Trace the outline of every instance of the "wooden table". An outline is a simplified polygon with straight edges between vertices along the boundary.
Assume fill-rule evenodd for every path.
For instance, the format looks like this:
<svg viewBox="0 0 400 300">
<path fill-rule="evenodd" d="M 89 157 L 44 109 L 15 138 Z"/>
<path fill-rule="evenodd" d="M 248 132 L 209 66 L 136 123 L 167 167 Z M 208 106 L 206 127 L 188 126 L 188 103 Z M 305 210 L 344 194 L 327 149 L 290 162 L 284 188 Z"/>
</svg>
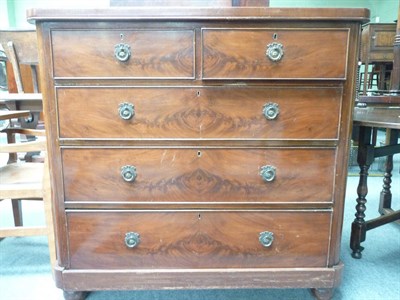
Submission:
<svg viewBox="0 0 400 300">
<path fill-rule="evenodd" d="M 400 219 L 400 210 L 394 211 L 391 207 L 392 194 L 390 190 L 393 165 L 393 154 L 400 153 L 399 135 L 400 127 L 400 108 L 397 104 L 396 106 L 355 108 L 354 115 L 354 125 L 359 126 L 358 151 L 358 163 L 360 166 L 360 179 L 357 191 L 358 194 L 355 219 L 352 224 L 350 246 L 353 251 L 352 256 L 355 258 L 362 258 L 361 252 L 364 248 L 360 245 L 366 238 L 366 231 Z M 387 160 L 385 166 L 385 172 L 383 182 L 383 189 L 380 196 L 379 212 L 383 215 L 374 219 L 366 221 L 364 213 L 366 209 L 366 197 L 368 190 L 367 184 L 368 170 L 375 158 L 383 156 L 387 156 Z M 387 146 L 376 147 L 376 128 L 383 128 L 387 129 Z"/>
</svg>

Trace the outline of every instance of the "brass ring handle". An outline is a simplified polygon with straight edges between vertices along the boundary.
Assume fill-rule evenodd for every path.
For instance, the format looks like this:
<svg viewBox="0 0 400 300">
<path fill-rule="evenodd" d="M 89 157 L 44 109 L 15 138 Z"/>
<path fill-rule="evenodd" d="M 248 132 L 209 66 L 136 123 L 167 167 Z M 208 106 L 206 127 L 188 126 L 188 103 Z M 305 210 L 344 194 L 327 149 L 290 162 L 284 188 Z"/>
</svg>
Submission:
<svg viewBox="0 0 400 300">
<path fill-rule="evenodd" d="M 274 166 L 268 165 L 266 165 L 261 167 L 260 175 L 263 179 L 264 181 L 269 182 L 273 181 L 275 179 L 276 175 L 276 169 Z"/>
<path fill-rule="evenodd" d="M 264 231 L 259 234 L 259 241 L 262 246 L 266 247 L 266 248 L 271 246 L 274 240 L 274 235 L 273 233 L 268 231 Z"/>
<path fill-rule="evenodd" d="M 276 62 L 280 61 L 282 58 L 284 54 L 283 45 L 279 43 L 274 42 L 267 45 L 266 54 L 266 55 L 271 61 Z"/>
<path fill-rule="evenodd" d="M 138 233 L 134 232 L 129 232 L 125 234 L 125 245 L 129 248 L 134 248 L 138 246 L 140 242 L 140 236 Z"/>
<path fill-rule="evenodd" d="M 280 112 L 279 106 L 277 103 L 273 103 L 269 102 L 271 103 L 266 103 L 263 108 L 263 113 L 266 119 L 268 120 L 272 120 L 276 119 Z"/>
<path fill-rule="evenodd" d="M 119 104 L 118 113 L 119 111 L 119 116 L 124 120 L 130 120 L 135 114 L 135 108 L 133 104 L 126 102 Z"/>
<path fill-rule="evenodd" d="M 130 59 L 131 53 L 130 46 L 127 44 L 123 43 L 119 43 L 114 46 L 114 54 L 117 60 L 121 62 L 125 62 Z"/>
<path fill-rule="evenodd" d="M 129 182 L 134 182 L 137 176 L 136 167 L 130 165 L 126 165 L 121 168 L 121 175 L 124 181 Z"/>
</svg>

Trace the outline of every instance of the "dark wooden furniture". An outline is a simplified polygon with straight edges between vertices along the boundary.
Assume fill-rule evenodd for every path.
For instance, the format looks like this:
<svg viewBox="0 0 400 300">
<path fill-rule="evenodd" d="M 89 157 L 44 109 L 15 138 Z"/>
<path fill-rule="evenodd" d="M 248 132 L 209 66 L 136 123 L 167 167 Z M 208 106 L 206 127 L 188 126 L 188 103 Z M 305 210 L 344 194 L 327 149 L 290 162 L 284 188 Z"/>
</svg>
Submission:
<svg viewBox="0 0 400 300">
<path fill-rule="evenodd" d="M 358 194 L 355 218 L 352 224 L 350 246 L 353 251 L 352 256 L 358 259 L 362 257 L 361 253 L 364 248 L 360 245 L 366 238 L 366 232 L 380 226 L 400 219 L 400 210 L 394 212 L 391 207 L 392 195 L 390 190 L 393 165 L 393 154 L 400 153 L 399 137 L 400 123 L 400 23 L 397 22 L 396 29 L 396 33 L 392 49 L 393 57 L 393 69 L 391 75 L 391 82 L 390 89 L 376 96 L 361 96 L 358 100 L 359 102 L 354 112 L 354 125 L 359 127 L 358 150 L 358 163 L 360 167 L 360 179 L 357 191 Z M 365 222 L 366 198 L 368 190 L 367 184 L 368 170 L 375 157 L 386 156 L 385 171 L 383 182 L 383 189 L 380 196 L 379 212 L 383 215 L 382 216 Z M 377 128 L 382 128 L 386 129 L 386 145 L 382 147 L 376 147 L 376 132 Z M 400 19 L 400 6 L 399 4 L 398 15 L 398 19 Z"/>
<path fill-rule="evenodd" d="M 393 163 L 393 154 L 400 153 L 399 135 L 400 127 L 400 97 L 397 97 L 397 104 L 392 99 L 394 106 L 389 106 L 385 107 L 379 106 L 371 106 L 363 108 L 355 107 L 354 120 L 354 124 L 359 127 L 358 152 L 358 163 L 360 166 L 360 179 L 357 191 L 358 194 L 355 219 L 352 225 L 350 246 L 353 251 L 352 256 L 355 258 L 361 258 L 363 248 L 360 243 L 366 240 L 366 232 L 377 227 L 400 219 L 400 210 L 395 211 L 391 208 L 392 196 L 391 190 Z M 367 187 L 368 171 L 375 158 L 384 156 L 387 157 L 383 182 L 383 188 L 380 197 L 379 211 L 382 216 L 366 221 L 364 213 L 366 209 L 368 186 Z M 388 129 L 387 145 L 383 146 L 376 146 L 376 128 L 381 128 Z"/>
<path fill-rule="evenodd" d="M 138 289 L 261 288 L 284 287 L 311 288 L 319 299 L 329 299 L 340 280 L 343 265 L 339 258 L 349 141 L 361 23 L 368 19 L 368 10 L 358 9 L 203 8 L 127 8 L 98 10 L 30 10 L 27 18 L 36 23 L 40 48 L 40 65 L 44 67 L 42 79 L 53 183 L 58 257 L 56 285 L 64 290 L 66 299 L 84 298 L 84 291 L 107 289 Z"/>
<path fill-rule="evenodd" d="M 393 63 L 393 47 L 396 31 L 396 23 L 370 23 L 365 25 L 362 27 L 361 52 L 361 62 L 364 66 L 364 73 L 362 73 L 362 84 L 360 92 L 361 95 L 367 95 L 373 80 L 376 80 L 377 86 L 379 91 L 388 90 L 389 84 L 389 76 Z M 372 72 L 368 72 L 370 65 L 373 65 Z"/>
</svg>

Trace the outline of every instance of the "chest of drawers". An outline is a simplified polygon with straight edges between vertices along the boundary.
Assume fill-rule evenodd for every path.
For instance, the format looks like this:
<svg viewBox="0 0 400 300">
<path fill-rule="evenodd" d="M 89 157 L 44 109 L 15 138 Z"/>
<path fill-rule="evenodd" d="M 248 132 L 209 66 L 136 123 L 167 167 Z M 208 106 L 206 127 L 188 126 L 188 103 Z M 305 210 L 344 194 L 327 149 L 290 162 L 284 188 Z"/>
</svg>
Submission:
<svg viewBox="0 0 400 300">
<path fill-rule="evenodd" d="M 360 25 L 368 16 L 368 11 L 361 9 L 340 9 L 206 8 L 130 9 L 96 10 L 30 10 L 27 18 L 37 24 L 45 114 L 51 164 L 58 262 L 55 270 L 57 286 L 63 289 L 66 299 L 84 298 L 84 291 L 111 289 L 273 288 L 278 287 L 312 288 L 317 297 L 329 299 L 334 287 L 338 285 L 342 268 L 339 255 L 345 188 L 348 145 L 359 39 Z"/>
</svg>

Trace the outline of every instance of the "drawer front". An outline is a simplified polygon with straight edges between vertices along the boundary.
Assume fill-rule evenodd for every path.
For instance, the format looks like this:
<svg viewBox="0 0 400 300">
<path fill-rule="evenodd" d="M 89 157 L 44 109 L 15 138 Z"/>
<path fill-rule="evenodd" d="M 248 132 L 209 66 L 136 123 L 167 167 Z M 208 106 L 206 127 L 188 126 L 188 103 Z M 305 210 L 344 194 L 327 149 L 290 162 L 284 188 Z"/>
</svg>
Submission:
<svg viewBox="0 0 400 300">
<path fill-rule="evenodd" d="M 331 212 L 293 212 L 211 211 L 149 212 L 114 212 L 72 212 L 67 214 L 70 263 L 71 269 L 141 269 L 164 268 L 225 268 L 304 267 L 325 267 L 327 262 L 331 216 Z M 138 239 L 132 234 L 126 243 L 126 233 L 139 233 Z M 264 246 L 259 240 L 261 232 L 272 232 L 263 234 Z"/>
<path fill-rule="evenodd" d="M 261 202 L 276 203 L 283 202 L 301 203 L 319 202 L 326 203 L 332 201 L 334 175 L 335 149 L 203 149 L 178 149 L 174 148 L 164 149 L 62 149 L 63 174 L 66 201 L 90 201 L 171 202 L 176 203 L 195 202 L 202 203 L 231 202 L 238 203 Z M 136 168 L 129 168 L 121 169 L 125 166 L 131 166 Z M 125 180 L 134 178 L 131 182 Z"/>
<path fill-rule="evenodd" d="M 123 30 L 102 30 L 52 31 L 52 43 L 54 70 L 54 77 L 96 78 L 100 77 L 133 78 L 194 78 L 194 32 L 189 30 L 175 31 L 139 31 L 131 31 Z M 116 45 L 123 43 L 129 46 L 130 56 L 126 61 L 120 61 L 115 55 Z"/>
<path fill-rule="evenodd" d="M 391 25 L 393 26 L 387 25 L 375 26 L 371 25 L 371 33 L 369 38 L 371 39 L 370 44 L 371 45 L 369 55 L 369 61 L 373 62 L 378 61 L 382 61 L 386 62 L 393 61 L 394 55 L 393 46 L 395 42 L 396 28 L 395 24 Z"/>
<path fill-rule="evenodd" d="M 345 29 L 326 30 L 306 29 L 278 29 L 202 29 L 203 57 L 202 75 L 204 79 L 345 79 L 346 71 L 349 31 Z"/>
<path fill-rule="evenodd" d="M 396 26 L 395 24 L 389 24 L 391 25 L 384 24 L 386 25 L 370 25 L 371 35 L 370 33 L 371 43 L 371 51 L 382 50 L 390 50 L 395 42 Z"/>
<path fill-rule="evenodd" d="M 342 90 L 338 88 L 293 88 L 288 87 L 268 88 L 209 88 L 57 88 L 57 102 L 59 118 L 59 132 L 61 138 L 239 138 L 256 139 L 260 138 L 293 139 L 337 139 L 338 132 Z M 123 118 L 125 112 L 129 114 L 128 118 Z"/>
</svg>

